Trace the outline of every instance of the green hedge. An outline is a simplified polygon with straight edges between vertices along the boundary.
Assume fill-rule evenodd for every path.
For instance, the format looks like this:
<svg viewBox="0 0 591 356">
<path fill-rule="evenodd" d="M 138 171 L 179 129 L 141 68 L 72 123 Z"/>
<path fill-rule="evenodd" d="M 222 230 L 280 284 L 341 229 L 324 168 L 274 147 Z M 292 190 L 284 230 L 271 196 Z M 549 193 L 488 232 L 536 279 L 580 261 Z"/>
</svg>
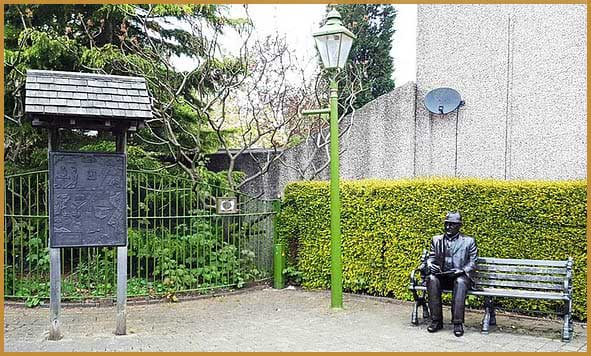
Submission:
<svg viewBox="0 0 591 356">
<path fill-rule="evenodd" d="M 343 284 L 346 291 L 393 297 L 397 299 L 412 300 L 408 288 L 410 271 L 417 265 L 421 251 L 429 247 L 431 236 L 442 233 L 444 213 L 453 210 L 461 210 L 464 222 L 463 233 L 475 237 L 481 257 L 544 259 L 563 260 L 571 256 L 574 260 L 574 310 L 577 318 L 586 319 L 586 183 L 582 181 L 560 182 L 525 181 L 505 181 L 470 179 L 445 179 L 441 178 L 388 181 L 370 180 L 341 182 L 343 267 Z M 297 182 L 286 186 L 282 209 L 279 219 L 279 237 L 289 247 L 288 263 L 302 272 L 302 285 L 307 288 L 330 288 L 330 237 L 329 188 L 327 182 Z M 556 310 L 556 305 L 546 301 L 502 300 L 503 307 L 547 312 Z M 480 306 L 481 300 L 469 298 L 469 303 Z"/>
</svg>

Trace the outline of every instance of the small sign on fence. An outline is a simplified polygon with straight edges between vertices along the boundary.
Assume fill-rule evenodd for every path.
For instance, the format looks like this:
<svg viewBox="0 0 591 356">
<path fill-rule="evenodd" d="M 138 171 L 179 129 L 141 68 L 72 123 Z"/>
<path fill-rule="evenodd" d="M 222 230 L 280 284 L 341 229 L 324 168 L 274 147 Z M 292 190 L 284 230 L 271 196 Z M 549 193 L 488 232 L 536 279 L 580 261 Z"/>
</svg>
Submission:
<svg viewBox="0 0 591 356">
<path fill-rule="evenodd" d="M 238 213 L 238 208 L 237 199 L 234 197 L 216 197 L 216 210 L 217 214 L 233 214 Z"/>
</svg>

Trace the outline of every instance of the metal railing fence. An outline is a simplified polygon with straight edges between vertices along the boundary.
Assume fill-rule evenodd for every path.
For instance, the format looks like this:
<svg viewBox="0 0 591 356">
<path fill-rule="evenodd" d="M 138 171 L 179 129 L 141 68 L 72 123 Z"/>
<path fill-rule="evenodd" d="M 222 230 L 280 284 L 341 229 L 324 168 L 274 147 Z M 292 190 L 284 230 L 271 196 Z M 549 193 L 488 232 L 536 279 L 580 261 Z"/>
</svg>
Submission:
<svg viewBox="0 0 591 356">
<path fill-rule="evenodd" d="M 128 296 L 173 296 L 179 293 L 241 286 L 245 283 L 269 278 L 272 274 L 273 224 L 275 212 L 271 201 L 259 200 L 223 187 L 194 181 L 165 172 L 150 172 L 129 170 L 127 174 L 128 200 Z M 40 301 L 49 297 L 48 202 L 48 171 L 37 171 L 5 177 L 5 216 L 4 255 L 5 297 Z M 62 272 L 62 299 L 112 298 L 116 290 L 116 249 L 112 247 L 94 247 L 90 248 L 61 248 Z M 238 202 L 239 213 L 224 215 L 216 214 L 215 197 L 235 196 Z"/>
</svg>

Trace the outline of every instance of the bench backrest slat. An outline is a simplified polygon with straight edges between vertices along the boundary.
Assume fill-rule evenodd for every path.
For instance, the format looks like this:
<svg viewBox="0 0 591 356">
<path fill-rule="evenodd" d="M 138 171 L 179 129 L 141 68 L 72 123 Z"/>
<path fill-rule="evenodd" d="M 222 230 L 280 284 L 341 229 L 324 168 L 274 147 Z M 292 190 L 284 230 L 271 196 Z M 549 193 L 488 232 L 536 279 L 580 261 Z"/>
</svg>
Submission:
<svg viewBox="0 0 591 356">
<path fill-rule="evenodd" d="M 508 265 L 516 265 L 520 266 L 527 265 L 534 266 L 557 267 L 566 268 L 568 261 L 539 260 L 517 259 L 509 259 L 497 258 L 481 257 L 478 261 L 479 264 L 485 264 Z"/>
<path fill-rule="evenodd" d="M 477 288 L 478 286 L 501 287 L 506 287 L 528 289 L 539 289 L 548 290 L 559 291 L 563 290 L 563 284 L 557 283 L 530 282 L 521 281 L 497 280 L 477 279 L 476 284 Z"/>
<path fill-rule="evenodd" d="M 508 272 L 524 273 L 537 274 L 562 275 L 566 275 L 567 272 L 565 268 L 560 269 L 558 268 L 547 268 L 528 266 L 497 265 L 479 264 L 478 263 L 477 270 L 485 271 Z"/>
<path fill-rule="evenodd" d="M 477 271 L 477 279 L 503 280 L 527 281 L 538 282 L 546 282 L 563 283 L 564 279 L 564 276 L 548 275 L 523 274 L 507 273 L 499 273 L 487 271 Z"/>
</svg>

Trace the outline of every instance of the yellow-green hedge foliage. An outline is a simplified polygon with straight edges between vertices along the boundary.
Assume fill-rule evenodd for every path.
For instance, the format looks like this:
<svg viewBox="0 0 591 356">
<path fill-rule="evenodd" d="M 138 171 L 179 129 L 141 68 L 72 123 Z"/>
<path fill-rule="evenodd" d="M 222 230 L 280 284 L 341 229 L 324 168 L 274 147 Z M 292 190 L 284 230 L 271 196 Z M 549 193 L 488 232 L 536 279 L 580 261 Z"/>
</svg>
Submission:
<svg viewBox="0 0 591 356">
<path fill-rule="evenodd" d="M 412 300 L 408 288 L 410 271 L 417 266 L 421 251 L 429 247 L 431 236 L 442 233 L 444 215 L 448 211 L 460 210 L 464 219 L 463 233 L 475 237 L 481 257 L 564 260 L 571 256 L 574 260 L 574 312 L 579 319 L 586 319 L 586 185 L 585 181 L 559 182 L 531 181 L 505 181 L 470 179 L 448 179 L 442 178 L 387 181 L 371 180 L 341 182 L 343 267 L 343 284 L 346 291 L 392 296 L 397 299 Z M 303 286 L 309 288 L 330 288 L 330 227 L 329 187 L 327 182 L 296 182 L 286 187 L 279 223 L 279 237 L 289 248 L 289 262 L 302 272 Z M 502 304 L 509 308 L 548 311 L 555 310 L 556 305 L 544 301 L 506 300 Z M 481 301 L 469 299 L 470 303 L 477 304 Z"/>
</svg>

